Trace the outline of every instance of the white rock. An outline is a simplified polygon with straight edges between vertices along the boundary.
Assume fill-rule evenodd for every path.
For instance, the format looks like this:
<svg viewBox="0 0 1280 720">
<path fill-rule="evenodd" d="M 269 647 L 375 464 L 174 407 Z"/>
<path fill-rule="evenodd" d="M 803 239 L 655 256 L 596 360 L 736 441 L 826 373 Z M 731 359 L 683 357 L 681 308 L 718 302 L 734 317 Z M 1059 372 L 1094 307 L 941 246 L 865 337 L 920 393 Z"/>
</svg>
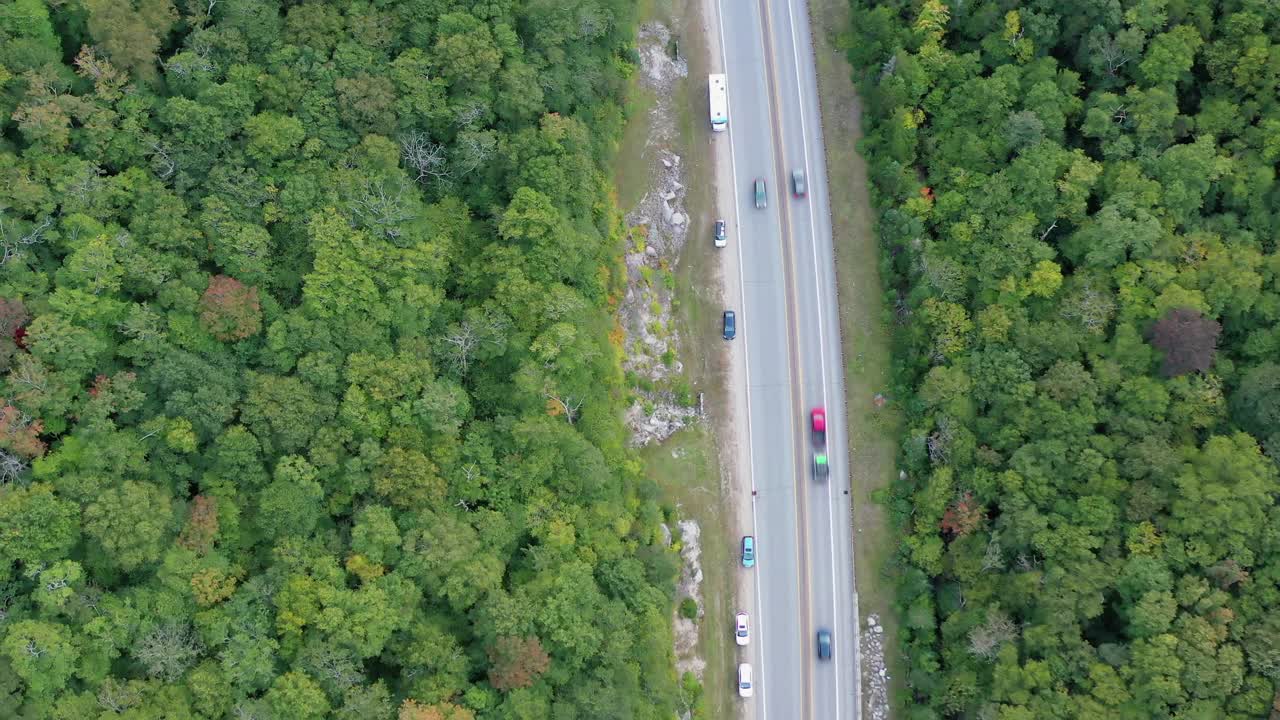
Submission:
<svg viewBox="0 0 1280 720">
<path fill-rule="evenodd" d="M 678 226 L 682 225 L 685 221 L 683 214 L 679 213 L 673 213 L 670 220 L 672 224 Z"/>
<path fill-rule="evenodd" d="M 663 200 L 669 201 L 674 200 L 676 196 L 674 192 L 669 191 L 662 193 Z"/>
<path fill-rule="evenodd" d="M 671 168 L 673 163 L 669 160 L 664 158 L 661 161 L 665 168 Z"/>
</svg>

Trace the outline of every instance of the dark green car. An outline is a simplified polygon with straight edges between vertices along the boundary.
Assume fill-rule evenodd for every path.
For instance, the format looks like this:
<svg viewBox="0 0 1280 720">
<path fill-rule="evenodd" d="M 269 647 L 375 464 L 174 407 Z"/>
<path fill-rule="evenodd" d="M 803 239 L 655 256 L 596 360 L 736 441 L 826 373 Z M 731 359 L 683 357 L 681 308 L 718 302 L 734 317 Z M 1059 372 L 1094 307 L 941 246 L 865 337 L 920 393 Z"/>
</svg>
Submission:
<svg viewBox="0 0 1280 720">
<path fill-rule="evenodd" d="M 754 204 L 757 209 L 763 209 L 767 207 L 766 192 L 766 186 L 764 178 L 757 178 L 754 182 Z"/>
</svg>

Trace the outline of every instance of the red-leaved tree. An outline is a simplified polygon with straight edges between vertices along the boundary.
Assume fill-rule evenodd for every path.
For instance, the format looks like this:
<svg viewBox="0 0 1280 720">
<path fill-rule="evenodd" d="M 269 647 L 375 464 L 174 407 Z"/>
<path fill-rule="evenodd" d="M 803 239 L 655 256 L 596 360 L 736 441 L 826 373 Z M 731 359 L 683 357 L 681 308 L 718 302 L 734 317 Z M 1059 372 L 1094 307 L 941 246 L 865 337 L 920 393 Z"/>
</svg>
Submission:
<svg viewBox="0 0 1280 720">
<path fill-rule="evenodd" d="M 4 406 L 0 411 L 0 448 L 10 451 L 28 460 L 43 456 L 47 446 L 38 438 L 42 428 L 41 420 L 28 418 L 22 411 L 12 406 Z"/>
<path fill-rule="evenodd" d="M 187 523 L 184 527 L 178 540 L 178 544 L 203 556 L 210 551 L 217 536 L 219 528 L 216 499 L 202 495 L 198 495 L 193 499 Z"/>
<path fill-rule="evenodd" d="M 971 492 L 965 492 L 946 510 L 940 524 L 941 530 L 956 537 L 962 537 L 974 531 L 980 526 L 985 514 L 983 506 L 974 500 Z"/>
<path fill-rule="evenodd" d="M 21 299 L 14 299 L 0 298 L 0 369 L 7 368 L 14 353 L 20 348 L 24 348 L 25 325 L 31 317 Z"/>
<path fill-rule="evenodd" d="M 1165 354 L 1160 372 L 1167 377 L 1174 377 L 1193 371 L 1206 372 L 1212 364 L 1216 353 L 1216 344 L 1222 328 L 1218 322 L 1204 317 L 1196 310 L 1189 308 L 1176 308 L 1168 311 L 1150 330 L 1151 344 Z"/>
<path fill-rule="evenodd" d="M 550 667 L 550 659 L 537 637 L 522 638 L 505 636 L 497 639 L 495 645 L 489 649 L 489 657 L 492 665 L 489 671 L 489 680 L 493 687 L 503 691 L 513 689 L 530 687 L 536 678 Z"/>
<path fill-rule="evenodd" d="M 256 288 L 246 286 L 231 277 L 219 275 L 213 277 L 199 304 L 201 325 L 219 340 L 228 341 L 242 340 L 255 334 L 261 330 L 261 309 Z"/>
</svg>

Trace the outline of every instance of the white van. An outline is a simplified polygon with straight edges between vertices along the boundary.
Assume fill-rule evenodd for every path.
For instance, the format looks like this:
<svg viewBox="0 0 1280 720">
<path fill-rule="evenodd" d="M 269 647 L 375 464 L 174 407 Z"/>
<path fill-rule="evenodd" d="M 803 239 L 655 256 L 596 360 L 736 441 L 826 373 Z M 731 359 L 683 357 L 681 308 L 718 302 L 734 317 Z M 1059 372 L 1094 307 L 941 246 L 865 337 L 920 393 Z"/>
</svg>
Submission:
<svg viewBox="0 0 1280 720">
<path fill-rule="evenodd" d="M 752 697 L 753 693 L 752 678 L 752 666 L 748 663 L 741 663 L 738 667 L 738 692 L 741 698 Z"/>
</svg>

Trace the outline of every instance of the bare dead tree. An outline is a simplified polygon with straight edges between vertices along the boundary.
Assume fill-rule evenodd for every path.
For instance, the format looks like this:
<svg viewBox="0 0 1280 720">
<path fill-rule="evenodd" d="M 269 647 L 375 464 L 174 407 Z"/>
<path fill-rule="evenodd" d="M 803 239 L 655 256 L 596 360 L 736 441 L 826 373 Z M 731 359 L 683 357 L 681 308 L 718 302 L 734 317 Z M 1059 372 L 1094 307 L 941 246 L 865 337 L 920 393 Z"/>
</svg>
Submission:
<svg viewBox="0 0 1280 720">
<path fill-rule="evenodd" d="M 268 716 L 264 714 L 259 702 L 255 701 L 246 701 L 237 704 L 232 711 L 236 720 L 265 720 Z"/>
<path fill-rule="evenodd" d="M 103 183 L 101 178 L 106 173 L 97 163 L 89 163 L 65 189 L 65 195 L 80 207 L 88 206 L 93 198 L 101 191 Z M 61 206 L 59 212 L 64 212 Z"/>
<path fill-rule="evenodd" d="M 141 699 L 140 693 L 126 682 L 120 681 L 113 677 L 108 677 L 103 683 L 96 698 L 100 707 L 114 713 L 121 713 L 125 710 L 137 704 Z"/>
<path fill-rule="evenodd" d="M 314 675 L 328 681 L 343 691 L 355 685 L 363 679 L 363 672 L 358 659 L 352 654 L 327 644 L 309 644 L 300 655 L 301 664 Z"/>
<path fill-rule="evenodd" d="M 255 171 L 248 169 L 238 168 L 229 172 L 221 172 L 216 179 L 211 182 L 215 190 L 229 195 L 232 200 L 248 208 L 256 208 L 262 206 L 270 198 L 270 194 L 266 188 L 265 184 Z"/>
<path fill-rule="evenodd" d="M 491 131 L 474 131 L 464 130 L 456 137 L 454 154 L 455 166 L 460 176 L 468 175 L 483 166 L 495 152 L 497 144 L 496 137 Z"/>
<path fill-rule="evenodd" d="M 445 349 L 444 355 L 447 362 L 460 374 L 466 375 L 475 354 L 483 346 L 501 346 L 510 322 L 500 314 L 492 312 L 469 313 L 460 323 L 451 325 L 442 339 Z"/>
<path fill-rule="evenodd" d="M 455 112 L 455 123 L 461 128 L 468 128 L 485 116 L 489 111 L 489 107 L 487 103 L 478 100 L 474 100 L 458 108 Z"/>
<path fill-rule="evenodd" d="M 1021 552 L 1016 559 L 1016 566 L 1019 571 L 1024 572 L 1029 572 L 1035 569 L 1035 567 L 1040 563 L 1033 557 L 1029 557 Z"/>
<path fill-rule="evenodd" d="M 1043 242 L 1048 236 L 1056 227 L 1058 222 L 1056 218 L 1051 225 L 1041 234 L 1040 239 Z"/>
<path fill-rule="evenodd" d="M 424 184 L 433 180 L 441 180 L 447 178 L 449 174 L 446 165 L 446 150 L 444 146 L 434 142 L 424 133 L 415 131 L 400 138 L 402 159 L 408 167 L 417 172 L 416 181 Z"/>
<path fill-rule="evenodd" d="M 150 155 L 153 169 L 159 179 L 166 180 L 173 176 L 177 169 L 177 165 L 168 146 L 159 141 L 153 141 L 149 143 Z"/>
<path fill-rule="evenodd" d="M 565 416 L 570 425 L 573 425 L 583 402 L 580 398 L 576 400 L 570 396 L 563 396 L 550 391 L 544 391 L 544 397 L 557 405 L 560 410 L 560 414 Z"/>
<path fill-rule="evenodd" d="M 1016 637 L 1018 630 L 1017 625 L 1002 611 L 998 609 L 990 609 L 987 613 L 987 622 L 972 629 L 969 634 L 969 652 L 976 657 L 988 661 L 994 660 L 1002 646 Z"/>
<path fill-rule="evenodd" d="M 1110 321 L 1115 309 L 1115 303 L 1108 294 L 1096 289 L 1091 282 L 1085 282 L 1079 291 L 1067 298 L 1060 311 L 1064 318 L 1078 322 L 1085 329 L 1093 333 L 1101 333 Z"/>
<path fill-rule="evenodd" d="M 132 650 L 134 657 L 146 667 L 149 675 L 161 678 L 169 682 L 174 681 L 193 665 L 203 650 L 203 646 L 187 624 L 165 623 L 155 627 L 143 637 Z"/>
<path fill-rule="evenodd" d="M 200 73 L 209 74 L 217 72 L 217 65 L 207 55 L 209 48 L 204 44 L 194 45 L 190 51 L 178 54 L 168 61 L 161 59 L 161 65 L 168 74 L 184 79 Z"/>
<path fill-rule="evenodd" d="M 598 37 L 606 31 L 609 23 L 600 11 L 596 10 L 593 5 L 582 5 L 579 11 L 579 25 L 578 34 L 580 38 L 589 39 Z"/>
<path fill-rule="evenodd" d="M 1116 42 L 1116 38 L 1109 35 L 1099 48 L 1107 73 L 1112 76 L 1115 76 L 1121 67 L 1128 63 L 1131 59 L 1127 52 Z"/>
<path fill-rule="evenodd" d="M 404 199 L 405 189 L 401 184 L 389 190 L 381 179 L 366 182 L 363 194 L 351 203 L 350 208 L 354 217 L 365 227 L 379 233 L 392 240 L 399 238 L 403 233 L 401 225 L 415 217 L 407 208 Z"/>
<path fill-rule="evenodd" d="M 6 222 L 0 208 L 0 266 L 15 258 L 20 257 L 23 253 L 25 248 L 43 242 L 43 235 L 53 224 L 53 217 L 45 216 L 42 220 L 25 228 L 22 223 L 10 221 Z"/>
<path fill-rule="evenodd" d="M 893 75 L 896 69 L 898 55 L 894 54 L 886 61 L 881 66 L 881 81 L 885 78 Z"/>
<path fill-rule="evenodd" d="M 462 468 L 462 472 L 465 480 L 469 483 L 473 483 L 480 474 L 479 467 L 474 463 L 469 463 Z"/>
<path fill-rule="evenodd" d="M 0 450 L 0 486 L 6 483 L 17 483 L 18 481 L 27 470 L 27 461 L 7 450 Z"/>
<path fill-rule="evenodd" d="M 998 570 L 1004 568 L 1004 561 L 1003 552 L 999 542 L 999 532 L 997 531 L 992 533 L 986 549 L 981 567 L 982 571 Z"/>
<path fill-rule="evenodd" d="M 954 302 L 962 298 L 964 294 L 965 279 L 962 267 L 954 261 L 944 256 L 935 256 L 930 253 L 926 252 L 920 254 L 917 266 L 922 279 L 934 288 L 943 299 Z"/>
<path fill-rule="evenodd" d="M 954 440 L 955 430 L 949 418 L 944 415 L 937 418 L 936 423 L 936 429 L 928 437 L 926 444 L 931 462 L 936 465 L 942 465 L 948 462 L 951 445 Z"/>
</svg>

